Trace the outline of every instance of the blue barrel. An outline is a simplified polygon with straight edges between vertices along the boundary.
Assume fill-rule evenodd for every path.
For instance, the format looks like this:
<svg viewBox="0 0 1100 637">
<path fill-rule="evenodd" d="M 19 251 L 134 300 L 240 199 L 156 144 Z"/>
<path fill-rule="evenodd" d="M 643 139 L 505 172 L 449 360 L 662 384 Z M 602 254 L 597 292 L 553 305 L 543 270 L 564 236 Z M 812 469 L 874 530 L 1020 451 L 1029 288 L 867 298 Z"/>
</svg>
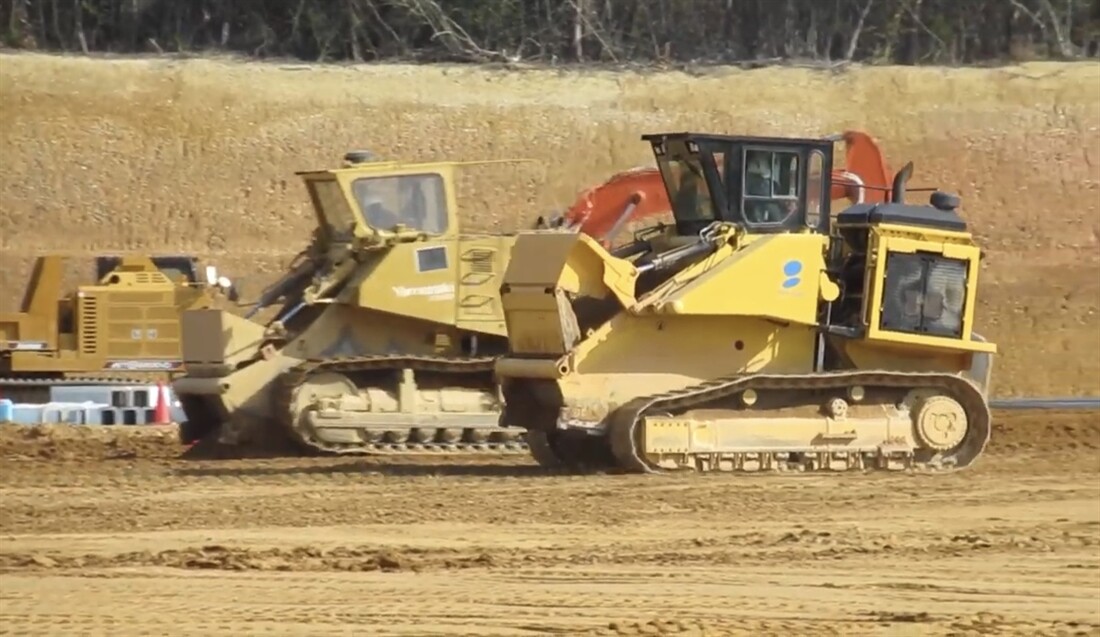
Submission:
<svg viewBox="0 0 1100 637">
<path fill-rule="evenodd" d="M 14 421 L 14 405 L 12 400 L 4 398 L 5 399 L 0 399 L 0 423 L 9 423 Z"/>
</svg>

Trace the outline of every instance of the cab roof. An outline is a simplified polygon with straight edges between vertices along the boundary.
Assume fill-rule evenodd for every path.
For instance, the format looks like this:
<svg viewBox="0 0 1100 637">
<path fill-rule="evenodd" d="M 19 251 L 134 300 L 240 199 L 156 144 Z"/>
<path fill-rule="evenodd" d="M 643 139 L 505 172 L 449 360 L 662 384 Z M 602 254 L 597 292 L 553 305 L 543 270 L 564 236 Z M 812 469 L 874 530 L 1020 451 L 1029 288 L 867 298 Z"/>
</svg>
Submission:
<svg viewBox="0 0 1100 637">
<path fill-rule="evenodd" d="M 641 140 L 648 142 L 691 141 L 702 142 L 711 141 L 711 142 L 779 145 L 800 145 L 814 147 L 832 147 L 835 142 L 832 138 L 773 137 L 763 136 L 749 136 L 727 135 L 684 131 L 676 132 L 653 133 L 642 135 Z"/>
</svg>

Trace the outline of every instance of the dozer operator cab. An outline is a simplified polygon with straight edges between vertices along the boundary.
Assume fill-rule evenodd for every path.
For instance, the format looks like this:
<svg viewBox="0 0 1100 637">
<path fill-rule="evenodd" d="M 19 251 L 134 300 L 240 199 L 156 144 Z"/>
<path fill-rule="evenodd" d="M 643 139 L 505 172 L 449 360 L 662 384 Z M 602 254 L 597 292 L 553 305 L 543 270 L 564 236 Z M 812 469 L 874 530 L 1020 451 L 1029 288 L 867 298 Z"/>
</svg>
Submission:
<svg viewBox="0 0 1100 637">
<path fill-rule="evenodd" d="M 455 208 L 452 188 L 448 187 L 453 181 L 451 164 L 402 164 L 391 161 L 376 161 L 366 152 L 352 152 L 345 155 L 345 165 L 341 168 L 297 173 L 304 181 L 323 232 L 329 241 L 347 241 L 354 237 L 360 246 L 379 245 L 394 241 L 412 240 L 446 235 L 454 225 L 451 215 Z"/>
<path fill-rule="evenodd" d="M 414 162 L 379 160 L 366 150 L 345 153 L 343 166 L 295 173 L 304 181 L 318 223 L 311 242 L 291 263 L 286 274 L 266 288 L 244 318 L 250 318 L 282 299 L 282 306 L 267 323 L 269 339 L 286 342 L 323 312 L 325 306 L 336 303 L 399 315 L 408 315 L 443 324 L 456 324 L 458 314 L 486 324 L 503 325 L 498 308 L 482 290 L 494 287 L 495 260 L 502 250 L 499 236 L 461 234 L 456 190 L 460 171 L 465 166 L 524 162 L 520 160 Z"/>
<path fill-rule="evenodd" d="M 894 176 L 891 186 L 847 181 L 833 173 L 833 138 L 812 139 L 723 136 L 689 133 L 643 135 L 651 144 L 667 188 L 676 223 L 676 235 L 695 236 L 716 221 L 740 225 L 748 235 L 815 234 L 826 237 L 824 272 L 838 287 L 838 297 L 822 305 L 818 321 L 830 335 L 902 344 L 913 338 L 928 339 L 922 344 L 964 351 L 994 351 L 972 337 L 974 298 L 981 254 L 957 210 L 958 197 L 932 188 L 928 205 L 906 203 L 905 196 L 913 165 L 909 163 Z M 639 270 L 677 263 L 689 263 L 696 255 L 709 253 L 717 247 L 702 237 L 693 246 L 648 260 Z M 832 202 L 845 197 L 851 184 L 859 188 L 858 201 L 831 218 Z M 679 265 L 660 276 L 670 277 Z M 863 201 L 867 192 L 872 192 L 871 201 Z"/>
<path fill-rule="evenodd" d="M 833 165 L 833 141 L 822 139 L 781 138 L 715 135 L 692 133 L 662 133 L 643 136 L 643 140 L 650 142 L 669 195 L 678 235 L 694 235 L 716 221 L 737 223 L 753 234 L 808 231 L 827 233 L 831 184 L 827 182 Z"/>
</svg>

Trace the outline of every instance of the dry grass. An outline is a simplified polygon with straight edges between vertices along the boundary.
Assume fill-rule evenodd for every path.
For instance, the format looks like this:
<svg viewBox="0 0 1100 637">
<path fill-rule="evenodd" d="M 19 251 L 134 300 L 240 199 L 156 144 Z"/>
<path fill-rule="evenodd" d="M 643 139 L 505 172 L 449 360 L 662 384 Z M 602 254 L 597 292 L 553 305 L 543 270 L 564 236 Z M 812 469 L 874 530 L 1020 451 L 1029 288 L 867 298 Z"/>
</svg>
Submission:
<svg viewBox="0 0 1100 637">
<path fill-rule="evenodd" d="M 568 204 L 578 190 L 620 169 L 651 161 L 638 135 L 659 129 L 701 129 L 714 132 L 817 135 L 856 126 L 877 135 L 894 169 L 910 159 L 917 165 L 913 185 L 935 185 L 961 193 L 965 211 L 989 252 L 983 283 L 982 331 L 1004 348 L 998 364 L 998 393 L 1100 393 L 1100 74 L 1098 65 L 1034 64 L 1003 69 L 867 68 L 839 74 L 796 69 L 722 70 L 702 75 L 530 71 L 509 73 L 465 68 L 371 65 L 290 70 L 274 65 L 213 61 L 88 60 L 38 55 L 4 55 L 0 57 L 0 211 L 0 303 L 12 304 L 21 290 L 30 256 L 57 249 L 81 256 L 104 250 L 191 251 L 237 273 L 265 278 L 301 246 L 313 223 L 293 171 L 332 164 L 348 149 L 363 147 L 402 160 L 532 158 L 539 162 L 478 170 L 475 193 L 463 201 L 467 228 L 507 231 L 530 223 L 537 215 Z M 1037 359 L 1052 356 L 1060 360 L 1042 372 L 1035 372 Z"/>
</svg>

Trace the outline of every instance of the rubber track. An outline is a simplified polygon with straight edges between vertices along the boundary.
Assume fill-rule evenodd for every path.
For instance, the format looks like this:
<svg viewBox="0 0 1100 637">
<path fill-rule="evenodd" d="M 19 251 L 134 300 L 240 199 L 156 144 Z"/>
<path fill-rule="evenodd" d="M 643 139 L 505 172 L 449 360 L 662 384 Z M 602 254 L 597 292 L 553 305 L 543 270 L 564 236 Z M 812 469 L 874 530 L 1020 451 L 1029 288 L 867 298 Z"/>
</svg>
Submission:
<svg viewBox="0 0 1100 637">
<path fill-rule="evenodd" d="M 323 372 L 350 373 L 371 371 L 412 369 L 416 372 L 437 372 L 455 374 L 464 374 L 492 372 L 497 357 L 454 358 L 450 356 L 403 355 L 381 355 L 304 361 L 284 372 L 278 379 L 279 386 L 276 395 L 276 407 L 281 424 L 295 441 L 317 452 L 348 455 L 383 454 L 404 455 L 414 453 L 470 453 L 474 454 L 527 455 L 530 451 L 521 434 L 519 441 L 498 443 L 446 442 L 364 443 L 360 445 L 338 445 L 315 439 L 299 428 L 294 420 L 291 406 L 296 392 L 314 373 Z M 517 434 L 523 430 L 509 429 Z"/>
<path fill-rule="evenodd" d="M 924 388 L 944 389 L 961 404 L 969 419 L 967 436 L 946 463 L 934 455 L 929 462 L 917 463 L 913 453 L 899 451 L 892 455 L 906 456 L 915 468 L 940 472 L 958 470 L 972 465 L 989 442 L 991 414 L 985 397 L 973 382 L 961 376 L 939 373 L 915 373 L 880 371 L 842 371 L 799 375 L 759 375 L 722 378 L 668 393 L 636 398 L 612 412 L 608 423 L 611 448 L 620 468 L 631 472 L 660 473 L 666 470 L 650 466 L 637 451 L 635 431 L 646 413 L 673 413 L 731 397 L 744 389 L 765 390 L 793 390 L 838 389 L 856 385 L 913 389 Z M 817 472 L 837 473 L 835 469 L 816 468 Z M 854 468 L 854 470 L 887 470 L 876 467 Z M 733 472 L 760 473 L 750 470 L 734 468 Z M 783 468 L 775 467 L 770 472 L 782 472 Z M 770 453 L 753 449 L 753 453 Z"/>
</svg>

